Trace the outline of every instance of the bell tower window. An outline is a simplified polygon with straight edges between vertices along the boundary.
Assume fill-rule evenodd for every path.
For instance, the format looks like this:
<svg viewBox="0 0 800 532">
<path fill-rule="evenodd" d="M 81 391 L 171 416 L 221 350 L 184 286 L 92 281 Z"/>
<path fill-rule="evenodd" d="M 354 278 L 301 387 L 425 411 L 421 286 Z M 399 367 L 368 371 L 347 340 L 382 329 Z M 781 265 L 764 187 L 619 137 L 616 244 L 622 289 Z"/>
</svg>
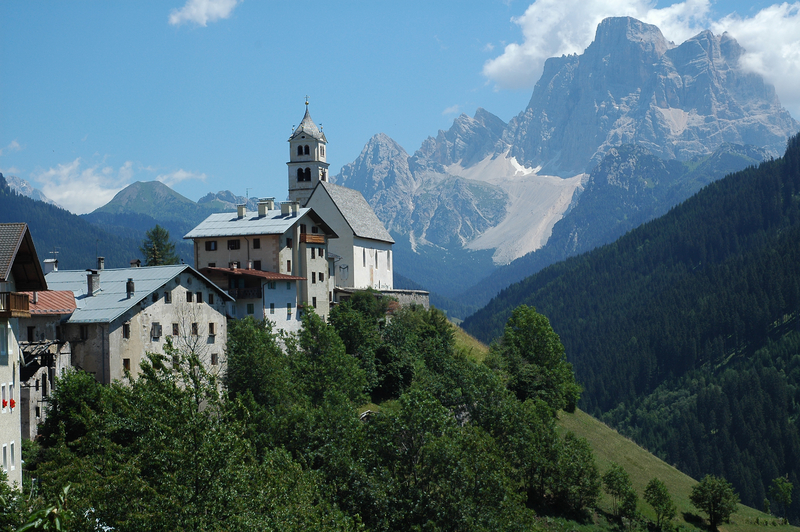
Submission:
<svg viewBox="0 0 800 532">
<path fill-rule="evenodd" d="M 311 179 L 311 172 L 310 168 L 306 168 L 304 172 L 304 180 L 306 181 L 310 181 Z"/>
<path fill-rule="evenodd" d="M 305 180 L 303 178 L 304 175 L 303 170 L 304 169 L 299 168 L 297 170 L 297 182 Z"/>
<path fill-rule="evenodd" d="M 309 154 L 309 147 L 310 146 L 306 145 L 304 147 L 304 154 L 307 155 Z"/>
<path fill-rule="evenodd" d="M 298 156 L 303 155 L 303 147 L 299 145 L 297 147 L 297 154 Z"/>
</svg>

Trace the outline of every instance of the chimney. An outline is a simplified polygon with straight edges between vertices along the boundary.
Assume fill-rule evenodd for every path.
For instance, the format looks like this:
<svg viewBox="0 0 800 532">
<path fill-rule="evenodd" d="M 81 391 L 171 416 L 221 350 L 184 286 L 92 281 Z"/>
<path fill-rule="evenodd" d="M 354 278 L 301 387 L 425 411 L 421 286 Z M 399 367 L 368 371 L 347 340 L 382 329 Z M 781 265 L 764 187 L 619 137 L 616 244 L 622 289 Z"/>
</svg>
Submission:
<svg viewBox="0 0 800 532">
<path fill-rule="evenodd" d="M 126 288 L 127 298 L 129 299 L 131 298 L 135 291 L 135 286 L 133 278 L 128 278 L 126 284 Z"/>
<path fill-rule="evenodd" d="M 267 212 L 274 209 L 274 198 L 261 198 L 258 202 L 258 216 L 262 217 L 266 216 Z"/>
<path fill-rule="evenodd" d="M 290 214 L 290 202 L 281 202 L 281 215 L 284 216 Z"/>
<path fill-rule="evenodd" d="M 44 271 L 45 275 L 53 271 L 58 271 L 58 260 L 56 259 L 46 259 L 44 262 Z"/>
<path fill-rule="evenodd" d="M 298 215 L 299 207 L 299 202 L 293 201 L 290 205 L 292 216 L 294 217 Z"/>
<path fill-rule="evenodd" d="M 134 259 L 130 261 L 130 267 L 133 268 L 139 268 L 141 265 L 141 260 L 137 259 Z"/>
<path fill-rule="evenodd" d="M 247 263 L 247 268 L 248 270 L 253 269 L 253 262 L 252 260 L 248 260 Z"/>
<path fill-rule="evenodd" d="M 234 261 L 229 263 L 229 268 L 233 270 L 236 270 L 238 267 L 238 262 Z"/>
<path fill-rule="evenodd" d="M 97 257 L 97 269 L 99 270 L 103 270 L 104 268 L 104 257 Z"/>
<path fill-rule="evenodd" d="M 87 288 L 87 296 L 90 297 L 94 295 L 94 293 L 100 289 L 100 276 L 98 270 L 87 270 Z"/>
<path fill-rule="evenodd" d="M 237 217 L 240 219 L 244 218 L 246 214 L 246 204 L 240 204 L 238 205 L 237 206 Z"/>
<path fill-rule="evenodd" d="M 37 304 L 38 302 L 38 293 L 37 291 L 33 291 L 31 301 L 32 304 Z"/>
</svg>

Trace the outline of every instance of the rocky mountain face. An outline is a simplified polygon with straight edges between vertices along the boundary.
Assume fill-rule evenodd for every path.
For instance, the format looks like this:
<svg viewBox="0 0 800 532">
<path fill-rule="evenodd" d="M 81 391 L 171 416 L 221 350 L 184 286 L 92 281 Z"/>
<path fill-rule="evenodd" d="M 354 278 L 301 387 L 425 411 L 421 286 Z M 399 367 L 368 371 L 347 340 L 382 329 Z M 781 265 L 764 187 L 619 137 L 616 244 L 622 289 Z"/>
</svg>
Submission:
<svg viewBox="0 0 800 532">
<path fill-rule="evenodd" d="M 514 270 L 512 277 L 530 275 L 526 268 L 543 266 L 605 242 L 662 213 L 714 179 L 784 151 L 787 138 L 799 130 L 800 126 L 781 106 L 771 85 L 738 65 L 744 51 L 730 35 L 716 36 L 707 30 L 679 45 L 666 41 L 658 28 L 630 18 L 609 18 L 599 24 L 594 42 L 581 54 L 548 59 L 527 108 L 507 124 L 484 109 L 456 118 L 451 128 L 425 140 L 412 156 L 385 134 L 374 135 L 355 162 L 345 165 L 335 182 L 361 191 L 397 241 L 395 260 L 397 273 L 449 298 L 466 301 L 481 291 L 472 284 L 492 285 L 492 295 L 504 287 L 478 278 Z"/>
<path fill-rule="evenodd" d="M 512 148 L 510 153 L 523 163 L 560 176 L 568 176 L 591 170 L 611 148 L 624 144 L 638 144 L 662 158 L 684 160 L 711 153 L 723 143 L 749 144 L 764 148 L 773 156 L 782 155 L 787 138 L 798 131 L 799 125 L 780 104 L 773 88 L 758 75 L 741 70 L 738 62 L 744 51 L 728 33 L 718 36 L 705 31 L 677 46 L 666 41 L 657 27 L 626 17 L 605 19 L 598 27 L 594 42 L 581 54 L 548 59 L 542 76 L 535 88 L 527 109 L 510 122 L 503 138 Z"/>
<path fill-rule="evenodd" d="M 0 172 L 0 177 L 4 177 L 6 184 L 16 193 L 34 200 L 44 202 L 58 207 L 62 207 L 60 205 L 48 197 L 40 190 L 33 187 L 30 183 L 23 179 L 13 175 L 5 176 Z"/>
<path fill-rule="evenodd" d="M 215 194 L 210 192 L 198 200 L 197 204 L 207 206 L 214 209 L 215 212 L 236 211 L 237 205 L 246 204 L 248 210 L 257 210 L 258 202 L 257 198 L 248 198 L 244 196 L 239 196 L 235 195 L 229 190 L 220 191 Z"/>
</svg>

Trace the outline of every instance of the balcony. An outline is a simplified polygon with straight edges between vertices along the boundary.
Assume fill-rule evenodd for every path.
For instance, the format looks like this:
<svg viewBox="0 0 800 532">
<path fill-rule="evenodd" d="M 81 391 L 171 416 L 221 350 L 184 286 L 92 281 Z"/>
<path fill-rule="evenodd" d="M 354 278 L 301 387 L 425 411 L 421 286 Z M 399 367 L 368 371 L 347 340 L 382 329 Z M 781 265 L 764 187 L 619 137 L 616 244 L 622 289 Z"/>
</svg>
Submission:
<svg viewBox="0 0 800 532">
<path fill-rule="evenodd" d="M 11 292 L 0 292 L 0 318 L 30 318 L 29 299 L 27 294 Z"/>
<path fill-rule="evenodd" d="M 324 235 L 317 234 L 301 233 L 300 236 L 300 243 L 325 244 L 325 239 Z"/>
<path fill-rule="evenodd" d="M 229 288 L 227 291 L 230 296 L 237 300 L 244 299 L 261 299 L 262 292 L 260 287 L 251 287 L 249 288 Z"/>
</svg>

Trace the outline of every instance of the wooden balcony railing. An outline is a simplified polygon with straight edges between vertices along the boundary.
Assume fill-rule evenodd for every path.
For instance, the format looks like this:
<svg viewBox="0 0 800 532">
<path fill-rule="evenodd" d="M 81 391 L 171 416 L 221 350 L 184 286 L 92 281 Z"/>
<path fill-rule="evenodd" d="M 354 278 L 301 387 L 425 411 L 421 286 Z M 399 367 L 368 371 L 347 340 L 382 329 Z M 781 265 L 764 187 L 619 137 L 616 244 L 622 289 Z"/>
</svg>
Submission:
<svg viewBox="0 0 800 532">
<path fill-rule="evenodd" d="M 244 299 L 260 299 L 262 293 L 260 287 L 252 287 L 250 288 L 229 288 L 227 291 L 230 296 L 237 300 Z"/>
<path fill-rule="evenodd" d="M 324 235 L 317 234 L 301 233 L 300 236 L 300 242 L 305 243 L 324 244 L 325 240 Z"/>
<path fill-rule="evenodd" d="M 30 318 L 29 299 L 27 294 L 8 292 L 0 292 L 0 318 Z"/>
</svg>

